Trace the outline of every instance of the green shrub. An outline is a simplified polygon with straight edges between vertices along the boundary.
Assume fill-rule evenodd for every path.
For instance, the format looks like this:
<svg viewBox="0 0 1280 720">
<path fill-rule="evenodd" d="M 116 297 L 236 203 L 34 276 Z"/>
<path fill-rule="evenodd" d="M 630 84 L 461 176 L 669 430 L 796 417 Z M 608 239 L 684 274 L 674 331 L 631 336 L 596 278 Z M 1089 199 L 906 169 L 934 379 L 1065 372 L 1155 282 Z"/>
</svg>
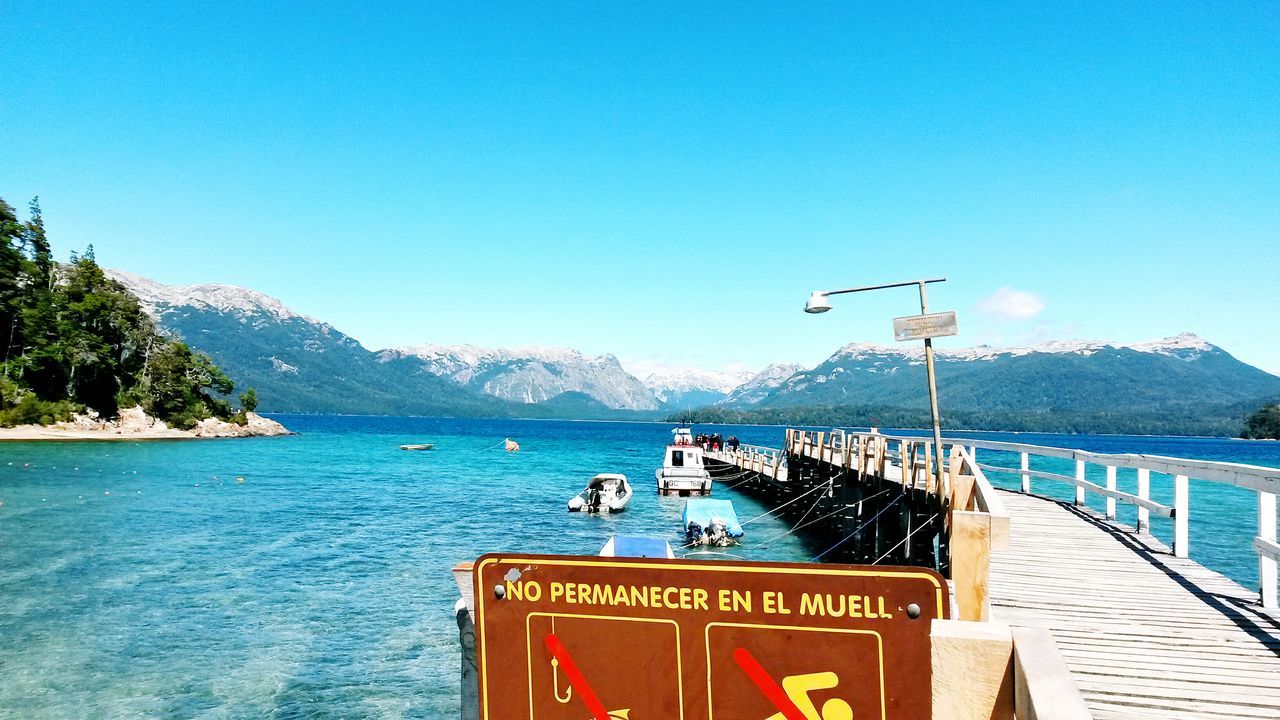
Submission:
<svg viewBox="0 0 1280 720">
<path fill-rule="evenodd" d="M 0 427 L 12 427 L 18 425 L 46 425 L 70 420 L 73 414 L 84 410 L 80 405 L 67 401 L 41 401 L 33 393 L 27 393 L 14 405 L 0 409 Z"/>
</svg>

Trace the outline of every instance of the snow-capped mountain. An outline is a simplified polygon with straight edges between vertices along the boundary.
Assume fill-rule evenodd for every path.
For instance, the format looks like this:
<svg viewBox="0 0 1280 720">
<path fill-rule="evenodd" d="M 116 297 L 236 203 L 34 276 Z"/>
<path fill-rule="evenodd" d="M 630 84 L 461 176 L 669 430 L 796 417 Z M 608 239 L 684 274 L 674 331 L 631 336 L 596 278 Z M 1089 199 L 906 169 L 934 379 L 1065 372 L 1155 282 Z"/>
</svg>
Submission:
<svg viewBox="0 0 1280 720">
<path fill-rule="evenodd" d="M 195 349 L 206 353 L 243 389 L 251 386 L 257 390 L 263 411 L 276 412 L 399 414 L 504 414 L 500 403 L 430 374 L 402 373 L 378 361 L 378 357 L 355 340 L 328 324 L 293 311 L 277 299 L 247 288 L 218 284 L 168 286 L 132 273 L 107 269 L 108 276 L 120 282 L 138 297 L 147 312 L 164 331 L 179 337 Z"/>
<path fill-rule="evenodd" d="M 1119 343 L 1084 341 L 1057 341 L 1029 347 L 942 349 L 935 351 L 939 390 L 944 410 L 1067 412 L 1148 412 L 1243 402 L 1280 393 L 1280 378 L 1243 363 L 1195 335 L 1188 333 L 1149 342 Z M 837 406 L 921 407 L 926 405 L 923 347 L 915 343 L 890 346 L 858 343 L 843 347 L 814 369 L 793 374 L 758 402 L 764 407 Z"/>
<path fill-rule="evenodd" d="M 526 404 L 540 403 L 565 393 L 583 393 L 609 408 L 631 410 L 654 410 L 659 407 L 649 390 L 637 379 L 625 371 L 613 354 L 589 356 L 572 349 L 531 347 L 521 348 L 483 348 L 471 345 L 424 345 L 383 351 L 380 356 L 383 362 L 416 361 L 423 370 L 495 397 Z"/>
<path fill-rule="evenodd" d="M 627 372 L 612 355 L 588 356 L 574 350 L 546 348 L 495 349 L 432 345 L 373 352 L 328 324 L 296 312 L 275 298 L 232 285 L 167 286 L 130 273 L 108 270 L 108 274 L 133 291 L 160 327 L 209 355 L 243 388 L 255 386 L 267 412 L 608 418 L 636 411 L 670 414 L 714 404 L 724 416 L 785 423 L 800 418 L 877 416 L 916 422 L 927 415 L 923 352 L 919 344 L 877 345 L 862 343 L 846 345 L 812 370 L 793 365 L 773 365 L 749 378 L 699 371 L 653 374 L 643 383 Z M 1241 414 L 1280 397 L 1280 378 L 1241 362 L 1220 348 L 1190 333 L 1148 342 L 1055 341 L 1027 347 L 938 349 L 937 368 L 942 413 L 974 426 L 1008 429 L 1047 428 L 1059 431 L 1166 432 L 1169 428 L 1228 433 Z"/>
<path fill-rule="evenodd" d="M 984 345 L 967 348 L 947 349 L 935 348 L 935 360 L 978 360 L 991 361 L 1001 357 L 1016 357 L 1034 354 L 1072 354 L 1089 356 L 1106 349 L 1124 349 L 1192 360 L 1201 353 L 1219 349 L 1193 333 L 1185 332 L 1175 336 L 1149 341 L 1130 343 L 1078 340 L 1051 341 L 1029 346 L 1001 348 Z M 901 345 L 883 345 L 868 343 L 852 343 L 841 348 L 830 358 L 846 357 L 854 360 L 872 356 L 895 355 L 923 362 L 925 352 L 922 346 L 916 343 Z"/>
<path fill-rule="evenodd" d="M 644 385 L 649 388 L 657 402 L 665 409 L 691 409 L 713 404 L 721 400 L 735 388 L 752 378 L 754 373 L 747 371 L 732 372 L 728 371 L 710 371 L 695 369 L 686 369 L 667 372 L 649 374 L 643 381 Z"/>
<path fill-rule="evenodd" d="M 251 289 L 225 284 L 202 284 L 183 286 L 164 285 L 148 278 L 121 270 L 106 269 L 105 274 L 125 285 L 140 301 L 145 311 L 154 318 L 167 311 L 181 307 L 249 316 L 264 315 L 279 321 L 294 319 L 301 319 L 314 324 L 325 325 L 319 321 L 294 312 L 277 299 Z"/>
<path fill-rule="evenodd" d="M 800 364 L 773 364 L 749 378 L 730 392 L 716 404 L 736 406 L 746 406 L 758 403 L 795 374 L 806 369 Z"/>
</svg>

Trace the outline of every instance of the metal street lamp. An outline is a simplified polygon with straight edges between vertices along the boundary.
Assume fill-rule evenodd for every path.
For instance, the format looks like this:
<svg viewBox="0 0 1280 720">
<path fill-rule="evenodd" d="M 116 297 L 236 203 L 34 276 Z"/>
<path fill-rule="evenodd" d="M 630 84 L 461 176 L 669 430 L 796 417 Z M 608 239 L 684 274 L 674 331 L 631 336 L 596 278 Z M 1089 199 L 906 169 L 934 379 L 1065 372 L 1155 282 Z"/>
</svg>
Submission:
<svg viewBox="0 0 1280 720">
<path fill-rule="evenodd" d="M 941 493 L 943 486 L 943 455 L 932 343 L 932 337 L 957 334 L 955 312 L 928 315 L 926 284 L 945 282 L 946 278 L 934 278 L 879 285 L 827 291 L 814 291 L 805 304 L 805 312 L 813 314 L 825 313 L 831 309 L 830 296 L 899 287 L 918 286 L 920 301 L 920 315 L 894 319 L 895 335 L 896 340 L 924 339 L 928 388 L 933 426 L 933 437 L 935 449 L 937 486 Z"/>
</svg>

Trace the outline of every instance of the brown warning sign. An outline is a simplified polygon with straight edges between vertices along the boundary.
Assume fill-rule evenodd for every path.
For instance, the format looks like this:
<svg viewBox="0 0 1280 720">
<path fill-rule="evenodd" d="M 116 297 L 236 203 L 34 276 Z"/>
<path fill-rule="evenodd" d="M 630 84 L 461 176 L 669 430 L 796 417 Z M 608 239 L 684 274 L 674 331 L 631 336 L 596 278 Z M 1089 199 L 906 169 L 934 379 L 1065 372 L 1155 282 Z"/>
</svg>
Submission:
<svg viewBox="0 0 1280 720">
<path fill-rule="evenodd" d="M 915 720 L 931 716 L 930 619 L 949 617 L 946 582 L 932 570 L 914 568 L 493 554 L 480 557 L 475 567 L 477 650 L 481 718 L 494 720 Z"/>
</svg>

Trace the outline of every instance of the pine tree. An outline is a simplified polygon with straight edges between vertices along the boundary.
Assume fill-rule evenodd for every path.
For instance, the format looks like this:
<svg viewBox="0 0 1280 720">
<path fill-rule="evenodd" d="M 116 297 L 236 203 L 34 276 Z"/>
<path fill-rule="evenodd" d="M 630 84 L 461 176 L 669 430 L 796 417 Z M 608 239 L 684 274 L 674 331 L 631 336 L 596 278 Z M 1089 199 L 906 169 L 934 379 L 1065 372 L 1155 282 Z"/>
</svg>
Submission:
<svg viewBox="0 0 1280 720">
<path fill-rule="evenodd" d="M 92 244 L 64 266 L 54 262 L 37 199 L 31 202 L 31 218 L 20 223 L 12 207 L 0 199 L 0 354 L 0 425 L 54 422 L 88 407 L 110 417 L 123 405 L 139 405 L 156 417 L 179 427 L 188 427 L 207 417 L 230 418 L 232 408 L 223 397 L 233 392 L 233 382 L 205 355 L 160 335 L 136 299 L 123 285 L 107 277 L 97 264 Z M 256 405 L 256 393 L 248 392 L 249 405 Z"/>
</svg>

